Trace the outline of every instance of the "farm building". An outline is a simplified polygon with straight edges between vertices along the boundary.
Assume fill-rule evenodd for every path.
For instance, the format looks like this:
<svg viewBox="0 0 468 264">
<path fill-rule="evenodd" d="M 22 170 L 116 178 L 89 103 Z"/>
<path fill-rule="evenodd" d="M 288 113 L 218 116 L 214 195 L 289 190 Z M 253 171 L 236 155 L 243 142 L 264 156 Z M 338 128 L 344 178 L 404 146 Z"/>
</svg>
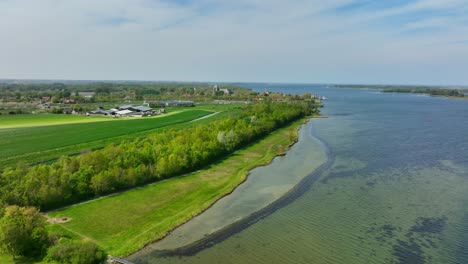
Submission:
<svg viewBox="0 0 468 264">
<path fill-rule="evenodd" d="M 121 116 L 128 116 L 132 114 L 133 113 L 134 113 L 133 111 L 126 109 L 128 110 L 121 110 L 116 112 L 116 115 Z"/>
<path fill-rule="evenodd" d="M 123 106 L 119 106 L 118 109 L 121 110 L 128 110 L 134 106 L 130 105 L 121 105 Z"/>
<path fill-rule="evenodd" d="M 145 106 L 134 106 L 136 107 L 131 107 L 130 110 L 132 110 L 136 112 L 148 113 L 153 112 L 153 109 Z"/>
<path fill-rule="evenodd" d="M 160 114 L 156 111 L 149 107 L 143 106 L 136 106 L 128 105 L 124 105 L 117 108 L 121 111 L 124 110 L 129 110 L 137 113 L 142 114 L 148 115 L 158 113 L 156 114 Z"/>
<path fill-rule="evenodd" d="M 167 107 L 174 106 L 190 106 L 188 107 L 194 106 L 194 102 L 192 101 L 173 100 L 164 100 L 160 102 L 162 103 L 161 104 Z"/>
<path fill-rule="evenodd" d="M 166 112 L 163 110 L 152 110 L 154 109 L 148 107 L 142 106 L 123 105 L 123 106 L 118 107 L 118 109 L 113 108 L 115 109 L 106 110 L 101 107 L 99 107 L 99 109 L 92 111 L 88 112 L 87 115 L 100 115 L 118 117 L 139 117 L 155 115 L 160 114 Z"/>
<path fill-rule="evenodd" d="M 115 115 L 116 112 L 111 110 L 97 109 L 98 110 L 94 110 L 86 113 L 88 114 L 86 115 L 104 115 L 106 116 Z"/>
</svg>

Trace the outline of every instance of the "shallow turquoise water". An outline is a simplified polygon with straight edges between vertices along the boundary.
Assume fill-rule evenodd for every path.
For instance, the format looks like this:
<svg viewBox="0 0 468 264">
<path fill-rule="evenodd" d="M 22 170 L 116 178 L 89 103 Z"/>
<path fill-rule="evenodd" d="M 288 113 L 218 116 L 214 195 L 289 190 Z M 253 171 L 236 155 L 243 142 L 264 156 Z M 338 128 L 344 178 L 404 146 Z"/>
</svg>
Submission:
<svg viewBox="0 0 468 264">
<path fill-rule="evenodd" d="M 322 86 L 247 84 L 263 92 L 265 87 L 270 90 L 291 93 L 315 92 L 328 98 L 323 113 L 329 115 L 328 119 L 314 120 L 311 124 L 315 134 L 328 146 L 334 161 L 299 198 L 248 226 L 188 256 L 183 255 L 167 256 L 152 250 L 129 258 L 136 263 L 468 263 L 468 101 L 403 94 L 385 94 L 370 90 L 335 89 Z M 318 150 L 313 148 L 302 148 L 300 154 L 296 153 L 293 160 L 305 163 L 313 162 L 309 153 Z M 269 172 L 273 176 L 285 175 L 277 169 Z M 303 137 L 301 144 L 314 138 Z M 180 246 L 186 243 L 181 239 Z"/>
</svg>

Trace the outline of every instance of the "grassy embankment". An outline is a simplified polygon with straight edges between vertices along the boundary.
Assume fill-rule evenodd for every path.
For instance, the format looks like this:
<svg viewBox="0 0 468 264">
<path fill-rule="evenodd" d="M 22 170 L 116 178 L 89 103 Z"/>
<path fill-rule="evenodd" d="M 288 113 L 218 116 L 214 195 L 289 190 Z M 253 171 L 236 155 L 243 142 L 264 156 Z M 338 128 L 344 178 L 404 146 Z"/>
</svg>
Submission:
<svg viewBox="0 0 468 264">
<path fill-rule="evenodd" d="M 246 179 L 249 170 L 255 167 L 267 164 L 276 156 L 285 152 L 297 138 L 297 130 L 304 120 L 300 120 L 285 128 L 280 129 L 254 144 L 203 170 L 183 176 L 167 180 L 119 194 L 70 207 L 60 211 L 49 213 L 51 217 L 68 217 L 73 219 L 69 222 L 60 224 L 48 225 L 51 231 L 82 237 L 93 241 L 112 255 L 119 256 L 127 255 L 140 249 L 149 243 L 165 236 L 169 231 L 182 224 L 206 209 L 216 201 L 231 192 Z"/>
<path fill-rule="evenodd" d="M 156 132 L 162 129 L 172 128 L 179 129 L 210 121 L 228 116 L 233 111 L 238 111 L 238 105 L 223 106 L 219 105 L 204 105 L 194 108 L 173 108 L 168 114 L 154 117 L 138 118 L 125 118 L 115 119 L 107 117 L 89 117 L 65 115 L 54 115 L 50 114 L 40 115 L 30 115 L 0 116 L 0 169 L 6 166 L 13 165 L 20 161 L 28 164 L 51 160 L 61 156 L 78 153 L 85 150 L 101 148 L 111 143 L 115 143 Z M 189 121 L 208 115 L 214 112 L 220 112 L 219 114 L 194 122 Z"/>
</svg>

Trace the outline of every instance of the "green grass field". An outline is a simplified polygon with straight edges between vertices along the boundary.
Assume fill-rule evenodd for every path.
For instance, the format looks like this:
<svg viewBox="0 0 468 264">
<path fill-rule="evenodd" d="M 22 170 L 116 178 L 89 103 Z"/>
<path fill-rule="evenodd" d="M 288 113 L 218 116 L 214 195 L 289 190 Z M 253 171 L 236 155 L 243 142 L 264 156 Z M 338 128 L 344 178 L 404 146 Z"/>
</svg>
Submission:
<svg viewBox="0 0 468 264">
<path fill-rule="evenodd" d="M 250 169 L 268 163 L 277 155 L 284 152 L 293 141 L 302 120 L 286 128 L 280 129 L 264 139 L 236 153 L 204 170 L 184 176 L 171 179 L 112 196 L 103 198 L 67 208 L 63 210 L 49 213 L 51 217 L 70 217 L 73 221 L 48 226 L 56 231 L 59 225 L 66 233 L 72 233 L 95 242 L 109 253 L 118 256 L 127 255 L 140 249 L 147 244 L 164 236 L 169 231 L 187 221 L 207 208 L 218 199 L 229 193 L 239 184 L 244 181 Z"/>
<path fill-rule="evenodd" d="M 95 122 L 93 118 L 89 119 L 92 122 L 82 123 L 76 123 L 56 125 L 23 127 L 0 129 L 0 168 L 8 165 L 12 165 L 19 161 L 30 163 L 49 160 L 60 156 L 79 152 L 80 150 L 97 148 L 113 142 L 118 142 L 128 137 L 121 137 L 135 134 L 142 132 L 173 126 L 177 124 L 185 123 L 212 113 L 211 111 L 194 109 L 180 111 L 161 116 L 146 118 L 125 118 L 106 121 Z M 58 120 L 48 116 L 30 120 L 20 119 L 19 124 L 46 122 L 53 122 Z M 64 116 L 64 118 L 69 118 L 69 116 Z"/>
</svg>

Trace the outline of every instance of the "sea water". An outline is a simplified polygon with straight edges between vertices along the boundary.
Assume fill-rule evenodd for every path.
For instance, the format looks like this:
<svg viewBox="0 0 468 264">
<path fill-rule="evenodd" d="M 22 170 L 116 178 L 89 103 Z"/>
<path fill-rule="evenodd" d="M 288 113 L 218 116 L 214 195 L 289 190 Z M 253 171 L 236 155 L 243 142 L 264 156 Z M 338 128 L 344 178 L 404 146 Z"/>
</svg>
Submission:
<svg viewBox="0 0 468 264">
<path fill-rule="evenodd" d="M 328 98 L 322 112 L 329 118 L 313 120 L 301 130 L 300 140 L 286 156 L 276 160 L 270 165 L 252 172 L 246 184 L 208 211 L 168 237 L 167 242 L 141 252 L 128 259 L 137 263 L 468 263 L 468 100 L 453 99 L 405 94 L 392 94 L 369 90 L 334 88 L 323 85 L 259 84 L 243 84 L 259 91 L 265 90 L 296 94 L 315 93 Z M 236 232 L 227 232 L 224 236 L 194 250 L 162 255 L 161 249 L 175 249 L 189 245 L 202 236 L 206 241 L 210 241 L 210 232 L 219 233 L 223 226 L 231 225 L 273 200 L 307 175 L 311 175 L 317 179 L 307 183 L 306 190 L 293 200 L 246 225 L 240 226 Z M 310 174 L 310 169 L 318 168 L 331 158 L 328 166 L 317 174 Z M 297 165 L 303 168 L 294 170 Z"/>
</svg>

